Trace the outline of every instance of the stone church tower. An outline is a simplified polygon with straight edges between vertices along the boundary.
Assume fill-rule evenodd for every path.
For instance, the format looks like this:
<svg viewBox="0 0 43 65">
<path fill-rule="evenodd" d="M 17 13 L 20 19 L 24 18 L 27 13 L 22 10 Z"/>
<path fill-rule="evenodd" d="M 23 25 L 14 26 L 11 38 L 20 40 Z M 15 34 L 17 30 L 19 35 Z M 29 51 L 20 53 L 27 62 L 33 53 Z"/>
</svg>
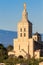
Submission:
<svg viewBox="0 0 43 65">
<path fill-rule="evenodd" d="M 28 14 L 26 10 L 26 4 L 24 4 L 24 9 L 22 15 L 22 19 L 18 24 L 18 38 L 27 39 L 27 38 L 31 38 L 32 36 L 32 24 L 28 19 Z"/>
<path fill-rule="evenodd" d="M 28 19 L 28 14 L 26 10 L 26 4 L 24 2 L 24 9 L 22 13 L 22 18 L 20 22 L 18 22 L 18 29 L 17 34 L 18 32 L 18 38 L 16 39 L 14 39 L 13 43 L 14 41 L 14 46 L 15 56 L 19 57 L 20 56 L 27 58 L 28 56 L 33 57 L 33 51 L 34 53 L 33 44 L 34 42 L 32 38 L 32 24 Z"/>
<path fill-rule="evenodd" d="M 31 57 L 31 59 L 34 55 L 35 58 L 40 58 L 40 55 L 43 55 L 43 50 L 42 52 L 43 48 L 43 44 L 41 43 L 43 43 L 41 39 L 41 35 L 37 32 L 32 36 L 32 24 L 28 19 L 28 14 L 26 8 L 26 4 L 24 2 L 24 9 L 22 13 L 22 19 L 21 19 L 19 23 L 18 21 L 17 34 L 18 32 L 18 37 L 15 39 L 13 39 L 13 47 L 14 47 L 12 51 L 8 52 L 8 55 L 14 55 L 18 57 L 22 57 L 26 58 Z"/>
</svg>

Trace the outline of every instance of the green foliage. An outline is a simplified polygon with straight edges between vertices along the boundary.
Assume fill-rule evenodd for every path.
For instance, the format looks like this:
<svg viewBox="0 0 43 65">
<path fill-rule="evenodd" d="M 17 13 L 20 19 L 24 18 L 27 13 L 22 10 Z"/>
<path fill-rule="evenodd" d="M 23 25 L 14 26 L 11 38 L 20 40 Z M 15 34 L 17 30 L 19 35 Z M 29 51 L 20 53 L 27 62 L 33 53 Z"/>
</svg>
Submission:
<svg viewBox="0 0 43 65">
<path fill-rule="evenodd" d="M 13 49 L 13 47 L 12 46 L 8 46 L 7 49 L 1 44 L 0 45 L 0 62 L 6 63 L 4 64 L 7 65 L 15 65 L 20 63 L 21 64 L 27 63 L 25 64 L 28 65 L 38 65 L 40 64 L 38 63 L 43 61 L 43 58 L 38 59 L 34 59 L 34 57 L 32 58 L 24 59 L 26 58 L 21 58 L 14 56 L 10 56 L 6 55 L 9 53 L 6 51 L 9 51 Z"/>
<path fill-rule="evenodd" d="M 0 62 L 4 62 L 2 61 L 8 57 L 8 56 L 6 48 L 1 44 L 0 45 Z"/>
<path fill-rule="evenodd" d="M 43 62 L 43 58 L 39 58 L 39 62 Z"/>
<path fill-rule="evenodd" d="M 5 65 L 15 65 L 12 63 L 5 63 Z"/>
<path fill-rule="evenodd" d="M 1 43 L 0 45 L 0 49 L 3 49 L 4 47 Z"/>
<path fill-rule="evenodd" d="M 33 58 L 28 58 L 30 59 L 25 60 L 25 63 L 28 65 L 39 65 L 39 61 L 38 60 Z"/>
<path fill-rule="evenodd" d="M 7 47 L 7 51 L 12 51 L 13 49 L 13 47 L 14 46 L 10 45 Z"/>
</svg>

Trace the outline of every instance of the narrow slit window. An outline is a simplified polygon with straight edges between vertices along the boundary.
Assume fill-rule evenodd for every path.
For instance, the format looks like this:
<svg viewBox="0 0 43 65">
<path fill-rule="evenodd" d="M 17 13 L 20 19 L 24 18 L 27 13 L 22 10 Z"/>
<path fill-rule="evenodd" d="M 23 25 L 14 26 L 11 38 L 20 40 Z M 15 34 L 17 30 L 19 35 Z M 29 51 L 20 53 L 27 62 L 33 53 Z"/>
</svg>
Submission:
<svg viewBox="0 0 43 65">
<path fill-rule="evenodd" d="M 24 33 L 24 37 L 26 37 L 26 33 Z"/>
<path fill-rule="evenodd" d="M 19 51 L 20 49 L 20 44 L 19 46 Z"/>
</svg>

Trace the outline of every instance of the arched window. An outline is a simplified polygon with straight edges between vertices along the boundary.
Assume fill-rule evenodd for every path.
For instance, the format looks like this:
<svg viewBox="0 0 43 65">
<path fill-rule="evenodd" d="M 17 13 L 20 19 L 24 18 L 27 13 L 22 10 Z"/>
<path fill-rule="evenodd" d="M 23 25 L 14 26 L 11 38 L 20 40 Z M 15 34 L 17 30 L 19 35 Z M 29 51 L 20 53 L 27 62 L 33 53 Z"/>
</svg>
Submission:
<svg viewBox="0 0 43 65">
<path fill-rule="evenodd" d="M 20 44 L 19 46 L 19 51 L 20 49 Z"/>
<path fill-rule="evenodd" d="M 20 32 L 22 32 L 22 28 L 20 28 Z"/>
<path fill-rule="evenodd" d="M 26 37 L 26 33 L 24 33 L 24 37 Z"/>
<path fill-rule="evenodd" d="M 22 33 L 20 33 L 20 37 L 22 37 Z"/>
<path fill-rule="evenodd" d="M 26 28 L 24 28 L 24 33 L 26 30 Z"/>
</svg>

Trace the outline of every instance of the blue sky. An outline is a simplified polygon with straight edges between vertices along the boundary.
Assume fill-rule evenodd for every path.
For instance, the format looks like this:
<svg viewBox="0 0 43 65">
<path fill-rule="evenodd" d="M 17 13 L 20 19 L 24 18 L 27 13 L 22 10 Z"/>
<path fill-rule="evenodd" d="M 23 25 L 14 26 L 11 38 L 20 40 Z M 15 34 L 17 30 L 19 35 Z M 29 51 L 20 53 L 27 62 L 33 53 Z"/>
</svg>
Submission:
<svg viewBox="0 0 43 65">
<path fill-rule="evenodd" d="M 28 15 L 28 19 L 32 22 L 33 26 L 33 32 L 36 32 L 43 33 L 43 0 L 0 0 L 0 29 L 4 30 L 17 31 L 17 23 L 21 20 L 22 16 L 23 7 L 24 1 L 27 5 L 27 9 Z"/>
</svg>

